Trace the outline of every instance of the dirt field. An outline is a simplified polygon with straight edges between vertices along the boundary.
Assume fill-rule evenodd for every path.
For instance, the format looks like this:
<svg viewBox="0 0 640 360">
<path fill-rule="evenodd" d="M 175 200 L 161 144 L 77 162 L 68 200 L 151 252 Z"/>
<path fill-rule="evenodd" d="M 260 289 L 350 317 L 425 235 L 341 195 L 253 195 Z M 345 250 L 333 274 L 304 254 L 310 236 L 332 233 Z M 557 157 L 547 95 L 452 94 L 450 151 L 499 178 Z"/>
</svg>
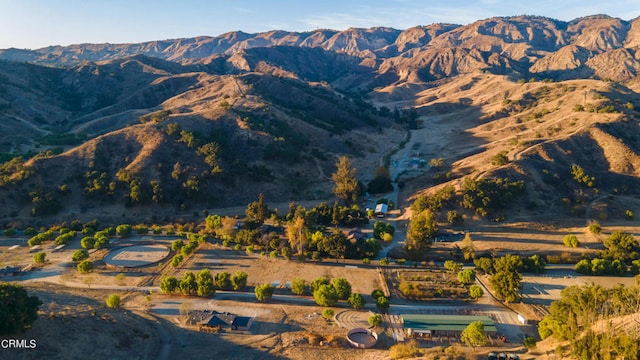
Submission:
<svg viewBox="0 0 640 360">
<path fill-rule="evenodd" d="M 376 270 L 371 268 L 361 268 L 347 267 L 343 264 L 329 261 L 321 264 L 310 262 L 301 263 L 296 260 L 287 261 L 281 258 L 274 259 L 267 255 L 263 256 L 256 254 L 248 255 L 243 251 L 237 251 L 214 244 L 204 244 L 198 250 L 196 254 L 177 270 L 170 272 L 177 277 L 181 277 L 184 272 L 189 271 L 195 272 L 207 267 L 213 274 L 225 271 L 233 275 L 237 271 L 245 271 L 248 275 L 248 286 L 253 286 L 265 283 L 273 284 L 277 289 L 285 290 L 286 285 L 298 277 L 310 281 L 322 275 L 328 278 L 345 277 L 352 285 L 352 291 L 366 295 L 370 294 L 372 290 L 381 288 L 380 279 Z"/>
</svg>

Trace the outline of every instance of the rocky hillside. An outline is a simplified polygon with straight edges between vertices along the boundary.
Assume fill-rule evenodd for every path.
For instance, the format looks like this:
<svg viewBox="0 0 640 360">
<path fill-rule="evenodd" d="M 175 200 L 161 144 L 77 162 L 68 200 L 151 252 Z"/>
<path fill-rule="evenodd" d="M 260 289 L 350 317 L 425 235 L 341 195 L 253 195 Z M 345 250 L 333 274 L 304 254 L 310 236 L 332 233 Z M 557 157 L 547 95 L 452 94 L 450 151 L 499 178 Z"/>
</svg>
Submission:
<svg viewBox="0 0 640 360">
<path fill-rule="evenodd" d="M 217 36 L 126 44 L 86 44 L 28 50 L 0 49 L 0 194 L 0 219 L 7 222 L 32 216 L 63 218 L 82 215 L 112 218 L 123 216 L 149 217 L 142 209 L 151 209 L 156 219 L 195 209 L 247 204 L 261 192 L 274 201 L 331 198 L 328 178 L 338 155 L 351 155 L 364 182 L 373 178 L 373 170 L 397 148 L 409 130 L 429 157 L 445 159 L 446 167 L 416 178 L 401 174 L 399 179 L 407 185 L 407 197 L 445 182 L 459 183 L 463 177 L 501 176 L 528 179 L 528 195 L 521 205 L 528 211 L 559 205 L 579 214 L 587 193 L 635 193 L 640 166 L 640 144 L 636 137 L 640 99 L 638 90 L 640 19 L 628 21 L 601 15 L 565 21 L 529 16 L 485 19 L 466 25 L 440 24 L 414 27 L 403 31 L 389 28 L 322 30 L 301 33 L 280 31 L 252 34 L 233 32 Z M 572 173 L 573 164 L 598 181 L 596 185 Z M 492 160 L 497 154 L 503 154 L 499 163 Z"/>
</svg>

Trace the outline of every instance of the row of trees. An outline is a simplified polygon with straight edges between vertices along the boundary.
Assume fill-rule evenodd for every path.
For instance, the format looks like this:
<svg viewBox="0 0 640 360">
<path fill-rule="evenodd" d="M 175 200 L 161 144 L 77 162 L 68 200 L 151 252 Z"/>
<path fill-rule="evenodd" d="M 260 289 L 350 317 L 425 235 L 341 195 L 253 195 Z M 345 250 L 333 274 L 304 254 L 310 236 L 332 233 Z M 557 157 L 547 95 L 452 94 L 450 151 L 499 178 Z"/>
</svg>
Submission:
<svg viewBox="0 0 640 360">
<path fill-rule="evenodd" d="M 236 272 L 233 276 L 227 272 L 222 272 L 215 275 L 215 279 L 208 269 L 203 269 L 195 274 L 191 272 L 185 272 L 180 280 L 172 276 L 163 276 L 160 281 L 160 285 L 161 291 L 165 294 L 174 294 L 179 293 L 183 295 L 190 296 L 196 295 L 203 297 L 212 297 L 215 293 L 216 289 L 223 290 L 233 290 L 237 291 L 242 289 L 246 286 L 248 277 L 246 273 L 241 271 Z"/>
</svg>

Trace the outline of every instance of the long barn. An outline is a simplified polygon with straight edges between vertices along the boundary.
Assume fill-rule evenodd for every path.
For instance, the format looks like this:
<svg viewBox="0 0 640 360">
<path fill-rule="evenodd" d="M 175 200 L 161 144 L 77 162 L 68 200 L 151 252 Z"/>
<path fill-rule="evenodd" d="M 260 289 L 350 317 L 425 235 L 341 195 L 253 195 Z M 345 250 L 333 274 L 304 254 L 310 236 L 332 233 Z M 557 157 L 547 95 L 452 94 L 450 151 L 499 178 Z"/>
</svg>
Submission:
<svg viewBox="0 0 640 360">
<path fill-rule="evenodd" d="M 472 322 L 479 321 L 483 323 L 486 335 L 495 335 L 497 332 L 494 321 L 490 318 L 486 316 L 460 315 L 443 315 L 421 314 L 403 314 L 401 316 L 405 331 L 408 337 L 419 336 L 459 336 L 464 329 Z"/>
</svg>

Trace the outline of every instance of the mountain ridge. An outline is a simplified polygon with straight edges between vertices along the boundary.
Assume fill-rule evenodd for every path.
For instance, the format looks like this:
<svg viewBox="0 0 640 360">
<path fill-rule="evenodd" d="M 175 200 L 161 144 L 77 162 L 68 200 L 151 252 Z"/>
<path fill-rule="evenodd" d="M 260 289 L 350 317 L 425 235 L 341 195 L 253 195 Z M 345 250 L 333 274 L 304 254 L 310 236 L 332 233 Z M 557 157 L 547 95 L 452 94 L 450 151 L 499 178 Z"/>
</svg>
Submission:
<svg viewBox="0 0 640 360">
<path fill-rule="evenodd" d="M 76 214 L 99 214 L 105 204 L 127 216 L 144 217 L 140 209 L 152 208 L 160 217 L 202 206 L 220 207 L 248 203 L 260 193 L 278 201 L 331 198 L 329 177 L 338 156 L 351 156 L 364 183 L 373 178 L 376 166 L 388 166 L 389 156 L 413 136 L 422 136 L 416 145 L 426 157 L 443 158 L 447 165 L 436 173 L 398 173 L 395 179 L 406 185 L 405 200 L 444 181 L 460 186 L 462 177 L 503 176 L 528 180 L 531 191 L 520 207 L 532 211 L 565 199 L 579 209 L 581 197 L 590 189 L 576 189 L 567 169 L 574 161 L 595 177 L 613 179 L 600 190 L 634 193 L 640 148 L 633 134 L 639 111 L 640 19 L 629 21 L 600 15 L 565 22 L 536 16 L 495 17 L 466 25 L 442 24 L 418 26 L 402 31 L 381 26 L 368 29 L 322 30 L 300 33 L 277 30 L 255 34 L 231 32 L 215 37 L 202 37 L 131 44 L 87 44 L 29 50 L 0 50 L 0 155 L 5 159 L 23 157 L 0 167 L 0 219 L 58 215 L 61 207 Z M 495 167 L 490 158 L 504 151 L 509 163 Z M 598 165 L 588 164 L 589 159 L 598 159 Z"/>
</svg>

